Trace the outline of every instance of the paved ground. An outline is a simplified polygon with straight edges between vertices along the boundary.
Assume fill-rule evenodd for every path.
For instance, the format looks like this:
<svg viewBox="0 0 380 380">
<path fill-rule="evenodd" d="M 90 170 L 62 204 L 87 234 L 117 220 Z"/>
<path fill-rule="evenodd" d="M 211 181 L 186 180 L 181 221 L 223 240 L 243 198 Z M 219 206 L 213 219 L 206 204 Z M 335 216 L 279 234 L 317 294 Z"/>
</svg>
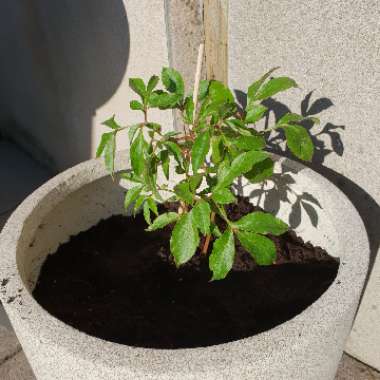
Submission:
<svg viewBox="0 0 380 380">
<path fill-rule="evenodd" d="M 48 173 L 26 155 L 11 144 L 0 140 L 0 231 L 11 211 L 20 201 L 36 187 L 43 182 L 49 177 Z M 36 380 L 17 339 L 12 330 L 9 322 L 0 303 L 0 380 Z M 347 355 L 344 355 L 340 364 L 336 380 L 380 380 L 380 373 L 357 361 Z M 12 172 L 10 169 L 11 164 Z"/>
</svg>

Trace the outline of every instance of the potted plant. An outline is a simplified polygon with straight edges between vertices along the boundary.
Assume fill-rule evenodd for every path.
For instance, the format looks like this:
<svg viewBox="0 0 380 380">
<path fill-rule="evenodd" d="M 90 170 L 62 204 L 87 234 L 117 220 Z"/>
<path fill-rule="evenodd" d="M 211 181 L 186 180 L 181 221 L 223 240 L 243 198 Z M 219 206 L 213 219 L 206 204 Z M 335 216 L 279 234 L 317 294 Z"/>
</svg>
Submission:
<svg viewBox="0 0 380 380">
<path fill-rule="evenodd" d="M 282 159 L 265 151 L 267 136 L 275 130 L 283 130 L 289 150 L 299 159 L 310 161 L 313 155 L 313 142 L 302 124 L 304 117 L 290 112 L 272 126 L 259 129 L 253 126 L 268 113 L 261 101 L 298 85 L 288 77 L 271 78 L 272 69 L 248 88 L 246 109 L 240 111 L 229 88 L 217 81 L 196 81 L 193 95 L 186 96 L 183 79 L 175 69 L 164 68 L 160 74 L 164 89 L 156 89 L 160 78 L 153 75 L 147 83 L 138 78 L 130 79 L 130 86 L 140 99 L 130 102 L 131 109 L 142 113 L 142 123 L 121 127 L 113 117 L 103 123 L 110 129 L 102 137 L 97 153 L 104 156 L 106 167 L 98 159 L 85 162 L 55 177 L 25 200 L 9 220 L 1 235 L 0 258 L 2 273 L 1 291 L 3 303 L 38 379 L 223 379 L 333 379 L 356 311 L 368 264 L 368 242 L 360 217 L 344 195 L 325 179 L 299 163 Z M 306 243 L 293 232 L 284 221 L 289 213 L 289 203 L 283 201 L 278 217 L 249 202 L 249 195 L 280 167 L 292 171 L 296 190 L 310 192 L 319 201 L 318 226 L 305 222 L 301 224 L 303 236 L 328 250 Z M 149 108 L 178 109 L 183 117 L 186 133 L 166 132 L 149 117 Z M 116 136 L 127 128 L 129 137 L 130 151 L 116 153 Z M 129 216 L 121 216 L 123 202 Z"/>
</svg>

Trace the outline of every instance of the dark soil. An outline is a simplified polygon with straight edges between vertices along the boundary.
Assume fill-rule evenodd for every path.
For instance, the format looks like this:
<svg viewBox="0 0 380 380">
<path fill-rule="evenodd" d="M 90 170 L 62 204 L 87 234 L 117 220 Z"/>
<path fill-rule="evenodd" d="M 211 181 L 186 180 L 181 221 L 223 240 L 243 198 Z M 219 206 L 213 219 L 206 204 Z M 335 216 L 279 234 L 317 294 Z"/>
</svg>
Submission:
<svg viewBox="0 0 380 380">
<path fill-rule="evenodd" d="M 35 299 L 50 313 L 70 325 L 91 335 L 110 341 L 129 345 L 156 348 L 180 348 L 205 346 L 223 343 L 254 335 L 287 321 L 301 312 L 321 296 L 335 279 L 339 263 L 322 249 L 303 242 L 293 231 L 278 237 L 272 237 L 277 247 L 277 260 L 275 265 L 257 267 L 248 253 L 238 244 L 234 268 L 225 280 L 212 282 L 207 260 L 198 254 L 187 264 L 177 270 L 170 258 L 168 244 L 170 228 L 153 233 L 144 231 L 146 224 L 140 215 L 134 219 L 122 216 L 114 216 L 74 237 L 67 243 L 62 245 L 54 255 L 50 255 L 44 264 L 34 294 Z M 254 208 L 246 199 L 240 198 L 238 204 L 228 208 L 228 214 L 234 221 Z"/>
</svg>

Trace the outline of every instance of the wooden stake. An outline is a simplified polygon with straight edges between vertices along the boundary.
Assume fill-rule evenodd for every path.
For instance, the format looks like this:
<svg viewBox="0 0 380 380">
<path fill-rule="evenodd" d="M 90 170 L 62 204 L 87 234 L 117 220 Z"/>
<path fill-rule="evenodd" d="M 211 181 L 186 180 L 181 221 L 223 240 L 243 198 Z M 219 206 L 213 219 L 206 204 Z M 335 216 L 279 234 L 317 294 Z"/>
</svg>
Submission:
<svg viewBox="0 0 380 380">
<path fill-rule="evenodd" d="M 226 85 L 228 84 L 228 0 L 204 0 L 204 19 L 205 41 L 206 64 L 207 78 L 208 80 L 215 79 L 220 81 Z"/>
</svg>

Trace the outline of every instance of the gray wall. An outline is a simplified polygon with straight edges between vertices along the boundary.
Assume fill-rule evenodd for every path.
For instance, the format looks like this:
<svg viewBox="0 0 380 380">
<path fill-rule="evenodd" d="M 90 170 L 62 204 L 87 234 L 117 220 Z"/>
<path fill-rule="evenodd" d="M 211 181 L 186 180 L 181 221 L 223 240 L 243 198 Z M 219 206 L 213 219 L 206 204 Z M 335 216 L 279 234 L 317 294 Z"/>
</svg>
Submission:
<svg viewBox="0 0 380 380">
<path fill-rule="evenodd" d="M 100 123 L 115 112 L 122 122 L 134 122 L 137 116 L 127 109 L 132 94 L 128 87 L 128 77 L 133 76 L 147 77 L 168 65 L 168 45 L 166 37 L 165 10 L 164 0 L 83 0 L 79 1 L 65 0 L 56 1 L 42 0 L 17 0 L 0 2 L 0 49 L 2 56 L 0 63 L 0 129 L 23 144 L 29 150 L 44 158 L 48 165 L 58 169 L 63 169 L 92 156 L 102 130 Z M 159 117 L 159 121 L 169 124 L 166 128 L 172 128 L 172 119 L 170 113 Z"/>
<path fill-rule="evenodd" d="M 380 257 L 376 258 L 379 247 L 380 194 L 379 155 L 380 140 L 379 133 L 380 63 L 380 2 L 375 0 L 358 1 L 338 0 L 323 1 L 271 0 L 231 0 L 229 11 L 229 78 L 231 86 L 235 89 L 244 91 L 251 82 L 272 67 L 280 66 L 278 73 L 288 75 L 296 79 L 301 88 L 279 96 L 266 104 L 273 110 L 271 115 L 273 119 L 290 110 L 320 117 L 322 122 L 320 127 L 312 127 L 311 132 L 318 147 L 313 167 L 337 184 L 353 202 L 364 220 L 370 241 L 372 258 L 368 286 L 347 348 L 348 352 L 380 370 Z M 302 215 L 307 217 L 304 209 Z"/>
</svg>

